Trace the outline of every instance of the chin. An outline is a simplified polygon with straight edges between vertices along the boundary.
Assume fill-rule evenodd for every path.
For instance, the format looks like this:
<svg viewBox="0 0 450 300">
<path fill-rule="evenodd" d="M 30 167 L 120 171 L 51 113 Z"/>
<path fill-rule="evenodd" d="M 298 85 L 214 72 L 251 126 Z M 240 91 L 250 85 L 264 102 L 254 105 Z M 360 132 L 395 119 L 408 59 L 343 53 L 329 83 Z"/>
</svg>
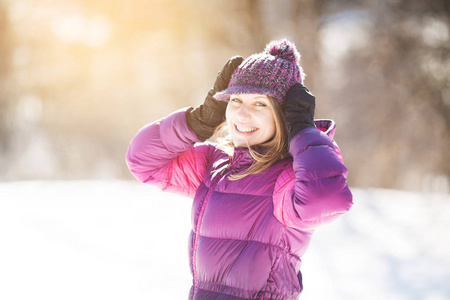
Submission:
<svg viewBox="0 0 450 300">
<path fill-rule="evenodd" d="M 241 143 L 237 142 L 233 141 L 233 142 L 235 146 L 235 147 L 240 148 L 249 148 L 247 147 L 256 145 L 256 143 L 248 142 L 250 143 L 248 143 L 244 141 L 245 142 L 239 142 Z"/>
<path fill-rule="evenodd" d="M 240 148 L 244 148 L 248 146 L 249 145 L 245 142 L 247 141 L 241 141 L 233 139 L 233 143 L 235 147 Z"/>
</svg>

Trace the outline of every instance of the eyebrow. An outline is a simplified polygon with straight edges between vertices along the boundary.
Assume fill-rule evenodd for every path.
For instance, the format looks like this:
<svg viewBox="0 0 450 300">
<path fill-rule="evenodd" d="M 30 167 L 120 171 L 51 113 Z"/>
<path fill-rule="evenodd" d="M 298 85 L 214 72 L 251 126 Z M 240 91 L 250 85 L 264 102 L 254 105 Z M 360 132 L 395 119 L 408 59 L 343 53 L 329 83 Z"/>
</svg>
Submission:
<svg viewBox="0 0 450 300">
<path fill-rule="evenodd" d="M 263 96 L 257 96 L 259 97 L 255 97 L 254 100 L 255 101 L 262 101 L 266 103 L 270 103 L 270 101 L 267 97 Z"/>
<path fill-rule="evenodd" d="M 254 100 L 261 99 L 265 100 L 266 102 L 270 102 L 269 98 L 267 98 L 267 97 L 263 95 L 258 95 L 260 96 L 256 96 L 254 99 Z M 242 97 L 238 94 L 233 97 L 236 98 L 243 100 L 242 99 Z"/>
</svg>

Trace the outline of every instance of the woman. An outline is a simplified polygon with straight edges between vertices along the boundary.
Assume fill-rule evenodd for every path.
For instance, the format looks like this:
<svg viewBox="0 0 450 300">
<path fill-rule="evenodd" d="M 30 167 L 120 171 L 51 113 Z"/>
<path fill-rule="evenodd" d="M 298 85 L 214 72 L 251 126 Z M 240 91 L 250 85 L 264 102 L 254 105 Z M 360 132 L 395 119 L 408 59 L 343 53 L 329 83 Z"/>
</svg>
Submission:
<svg viewBox="0 0 450 300">
<path fill-rule="evenodd" d="M 215 83 L 201 106 L 178 111 L 141 129 L 131 143 L 127 155 L 128 167 L 138 180 L 158 186 L 164 190 L 180 193 L 193 198 L 192 227 L 189 244 L 190 264 L 194 280 L 189 299 L 297 299 L 302 290 L 301 257 L 305 252 L 315 228 L 319 225 L 330 221 L 349 210 L 352 204 L 352 195 L 346 183 L 347 170 L 342 161 L 339 149 L 332 139 L 335 129 L 334 121 L 327 120 L 313 121 L 315 98 L 302 83 L 304 75 L 299 63 L 300 55 L 293 44 L 286 40 L 269 42 L 265 51 L 246 58 L 232 57 L 219 73 Z M 203 143 L 216 132 L 218 144 Z"/>
</svg>

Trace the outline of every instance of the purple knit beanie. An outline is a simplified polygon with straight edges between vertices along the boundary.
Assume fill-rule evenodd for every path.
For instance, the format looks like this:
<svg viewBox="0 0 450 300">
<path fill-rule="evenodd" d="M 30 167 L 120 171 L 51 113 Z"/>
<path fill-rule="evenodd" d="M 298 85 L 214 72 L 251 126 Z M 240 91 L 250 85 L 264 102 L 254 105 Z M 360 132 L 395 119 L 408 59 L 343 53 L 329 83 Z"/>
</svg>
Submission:
<svg viewBox="0 0 450 300">
<path fill-rule="evenodd" d="M 294 44 L 286 39 L 273 41 L 266 45 L 264 52 L 252 55 L 245 59 L 234 72 L 229 83 L 228 88 L 213 95 L 217 100 L 228 101 L 231 94 L 261 94 L 271 96 L 278 100 L 280 104 L 284 103 L 285 97 L 288 89 L 297 83 L 302 83 L 305 75 L 299 63 L 301 57 Z"/>
</svg>

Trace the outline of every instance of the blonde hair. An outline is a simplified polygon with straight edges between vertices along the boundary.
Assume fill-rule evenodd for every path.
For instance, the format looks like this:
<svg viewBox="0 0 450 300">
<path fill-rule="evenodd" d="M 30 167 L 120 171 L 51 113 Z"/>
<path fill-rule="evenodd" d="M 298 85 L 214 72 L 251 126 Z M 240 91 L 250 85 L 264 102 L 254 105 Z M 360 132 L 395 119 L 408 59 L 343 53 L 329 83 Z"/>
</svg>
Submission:
<svg viewBox="0 0 450 300">
<path fill-rule="evenodd" d="M 279 102 L 274 98 L 267 95 L 270 101 L 275 123 L 275 136 L 262 144 L 256 145 L 258 150 L 253 149 L 252 146 L 248 146 L 250 154 L 254 160 L 251 166 L 247 170 L 242 173 L 229 175 L 229 180 L 238 180 L 252 174 L 262 173 L 279 160 L 286 157 L 288 150 L 288 136 L 282 108 Z M 225 121 L 216 128 L 214 135 L 218 144 L 218 148 L 222 149 L 225 152 L 229 153 L 230 148 L 236 148 L 229 133 Z"/>
</svg>

